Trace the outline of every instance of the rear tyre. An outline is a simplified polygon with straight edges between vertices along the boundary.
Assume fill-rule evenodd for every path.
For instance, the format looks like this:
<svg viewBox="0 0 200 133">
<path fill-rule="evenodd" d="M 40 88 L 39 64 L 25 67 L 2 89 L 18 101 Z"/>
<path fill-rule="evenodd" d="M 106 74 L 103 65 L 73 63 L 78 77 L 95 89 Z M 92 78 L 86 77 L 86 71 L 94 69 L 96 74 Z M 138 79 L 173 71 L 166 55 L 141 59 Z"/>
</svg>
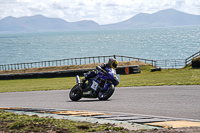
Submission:
<svg viewBox="0 0 200 133">
<path fill-rule="evenodd" d="M 111 84 L 106 91 L 100 91 L 98 94 L 98 99 L 101 100 L 106 100 L 110 98 L 114 92 L 115 88 L 113 84 Z"/>
<path fill-rule="evenodd" d="M 77 101 L 81 99 L 82 97 L 82 89 L 81 89 L 79 84 L 78 84 L 74 86 L 71 90 L 69 94 L 70 99 L 73 101 Z"/>
</svg>

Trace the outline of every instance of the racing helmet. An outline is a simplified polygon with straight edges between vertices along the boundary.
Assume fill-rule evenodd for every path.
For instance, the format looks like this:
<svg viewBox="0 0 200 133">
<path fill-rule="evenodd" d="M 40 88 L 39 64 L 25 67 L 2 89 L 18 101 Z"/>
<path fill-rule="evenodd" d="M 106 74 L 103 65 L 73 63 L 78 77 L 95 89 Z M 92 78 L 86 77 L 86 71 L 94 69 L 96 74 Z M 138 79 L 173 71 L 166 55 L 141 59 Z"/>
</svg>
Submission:
<svg viewBox="0 0 200 133">
<path fill-rule="evenodd" d="M 110 58 L 108 62 L 108 64 L 109 64 L 111 68 L 116 69 L 117 67 L 118 62 L 117 61 L 115 58 Z"/>
</svg>

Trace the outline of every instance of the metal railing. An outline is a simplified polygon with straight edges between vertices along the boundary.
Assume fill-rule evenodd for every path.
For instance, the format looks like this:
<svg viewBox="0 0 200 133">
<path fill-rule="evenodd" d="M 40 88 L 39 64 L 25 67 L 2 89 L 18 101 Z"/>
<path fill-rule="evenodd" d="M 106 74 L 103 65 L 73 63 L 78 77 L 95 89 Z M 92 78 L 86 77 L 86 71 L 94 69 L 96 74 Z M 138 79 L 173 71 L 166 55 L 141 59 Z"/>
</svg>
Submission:
<svg viewBox="0 0 200 133">
<path fill-rule="evenodd" d="M 145 63 L 149 64 L 153 66 L 155 66 L 156 62 L 155 60 L 151 60 L 147 59 L 138 58 L 126 56 L 114 55 L 114 56 L 117 60 L 118 62 L 123 61 L 141 61 Z"/>
<path fill-rule="evenodd" d="M 185 65 L 185 59 L 169 59 L 167 60 L 156 60 L 156 64 L 155 65 L 156 67 L 160 67 L 165 69 L 172 68 L 183 68 Z"/>
<path fill-rule="evenodd" d="M 22 63 L 10 64 L 0 65 L 0 70 L 16 70 L 23 69 L 47 67 L 65 66 L 66 65 L 80 65 L 94 63 L 100 63 L 107 62 L 109 58 L 115 58 L 119 61 L 137 61 L 135 60 L 139 61 L 143 61 L 152 65 L 152 66 L 155 65 L 155 61 L 153 60 L 144 59 L 131 57 L 126 56 L 112 55 L 110 56 L 99 56 L 87 57 L 77 58 L 73 58 L 58 60 L 42 61 L 38 62 Z"/>
<path fill-rule="evenodd" d="M 191 63 L 193 58 L 195 58 L 199 56 L 200 56 L 200 51 L 192 55 L 186 59 L 185 60 L 185 65 L 187 65 Z"/>
<path fill-rule="evenodd" d="M 145 63 L 149 64 L 153 66 L 164 68 L 182 68 L 191 62 L 193 58 L 200 56 L 200 51 L 187 58 L 188 59 L 177 59 L 159 60 L 153 60 L 138 58 L 133 57 L 116 55 L 104 56 L 83 57 L 79 58 L 71 58 L 59 60 L 42 61 L 38 62 L 22 63 L 10 64 L 0 65 L 0 70 L 12 70 L 27 69 L 31 68 L 48 67 L 52 67 L 70 65 L 79 65 L 95 63 L 100 63 L 107 62 L 109 58 L 115 58 L 119 61 L 117 62 L 126 61 L 141 61 Z"/>
</svg>

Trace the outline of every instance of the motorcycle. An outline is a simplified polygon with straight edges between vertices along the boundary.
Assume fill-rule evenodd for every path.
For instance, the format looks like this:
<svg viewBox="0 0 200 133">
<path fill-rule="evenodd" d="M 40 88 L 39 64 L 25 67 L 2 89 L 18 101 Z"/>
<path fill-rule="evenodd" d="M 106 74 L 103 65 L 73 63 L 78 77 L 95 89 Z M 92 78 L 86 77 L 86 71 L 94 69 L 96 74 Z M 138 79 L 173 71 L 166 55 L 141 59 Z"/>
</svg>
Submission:
<svg viewBox="0 0 200 133">
<path fill-rule="evenodd" d="M 82 97 L 85 98 L 97 98 L 100 100 L 106 100 L 110 98 L 114 92 L 115 91 L 115 87 L 119 84 L 119 75 L 117 75 L 115 70 L 112 68 L 106 68 L 106 71 L 97 71 L 97 73 L 95 77 L 89 78 L 87 83 L 84 83 L 80 82 L 80 78 L 77 74 L 76 79 L 76 84 L 70 91 L 69 96 L 72 101 L 77 101 L 81 99 Z M 88 71 L 88 73 L 84 73 L 84 76 L 87 77 L 89 73 Z"/>
</svg>

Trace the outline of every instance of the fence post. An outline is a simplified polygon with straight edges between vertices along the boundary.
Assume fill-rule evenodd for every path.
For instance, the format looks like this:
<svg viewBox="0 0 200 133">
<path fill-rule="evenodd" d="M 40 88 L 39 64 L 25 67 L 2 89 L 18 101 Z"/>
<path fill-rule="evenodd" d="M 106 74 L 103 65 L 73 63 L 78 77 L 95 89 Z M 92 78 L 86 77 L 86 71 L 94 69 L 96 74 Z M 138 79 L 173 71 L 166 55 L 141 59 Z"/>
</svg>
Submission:
<svg viewBox="0 0 200 133">
<path fill-rule="evenodd" d="M 176 59 L 175 61 L 175 69 L 176 67 Z"/>
<path fill-rule="evenodd" d="M 85 65 L 86 63 L 86 58 L 84 57 Z"/>
<path fill-rule="evenodd" d="M 69 66 L 69 59 L 67 59 L 67 63 Z"/>
<path fill-rule="evenodd" d="M 93 63 L 95 63 L 95 58 L 93 56 Z"/>
<path fill-rule="evenodd" d="M 100 64 L 100 57 L 98 55 L 98 60 Z"/>
<path fill-rule="evenodd" d="M 185 67 L 187 64 L 187 59 L 185 59 Z"/>
<path fill-rule="evenodd" d="M 77 62 L 75 57 L 75 63 L 77 66 Z"/>
</svg>

